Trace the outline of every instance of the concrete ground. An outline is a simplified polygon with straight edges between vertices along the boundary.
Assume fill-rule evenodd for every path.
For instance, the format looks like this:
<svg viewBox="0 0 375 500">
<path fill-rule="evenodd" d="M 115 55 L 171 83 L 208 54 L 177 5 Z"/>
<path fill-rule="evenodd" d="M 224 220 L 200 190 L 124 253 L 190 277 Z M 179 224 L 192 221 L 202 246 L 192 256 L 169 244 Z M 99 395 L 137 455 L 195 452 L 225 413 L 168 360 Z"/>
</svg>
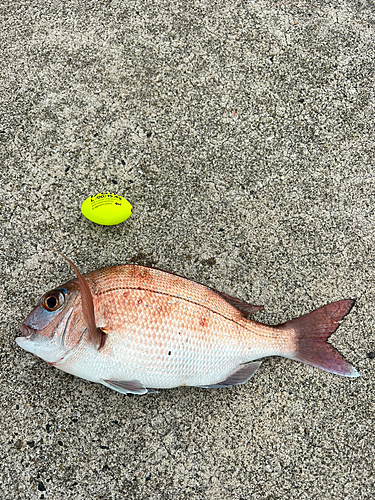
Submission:
<svg viewBox="0 0 375 500">
<path fill-rule="evenodd" d="M 111 499 L 268 500 L 291 499 L 346 500 L 374 498 L 374 410 L 375 320 L 374 153 L 375 5 L 369 0 L 332 1 L 116 0 L 3 0 L 0 4 L 1 273 L 0 310 L 1 395 L 0 410 L 0 499 Z M 180 388 L 141 397 L 128 397 L 61 372 L 20 349 L 15 342 L 21 322 L 44 292 L 74 276 L 64 261 L 53 253 L 54 248 L 71 257 L 83 272 L 118 263 L 144 263 L 165 269 L 266 307 L 256 320 L 270 324 L 280 323 L 340 298 L 356 298 L 356 305 L 330 340 L 361 373 L 358 379 L 343 378 L 282 358 L 267 358 L 254 378 L 243 386 L 220 390 Z M 117 227 L 99 227 L 81 217 L 79 206 L 88 195 L 110 190 L 126 197 L 134 207 L 132 218 Z"/>
</svg>

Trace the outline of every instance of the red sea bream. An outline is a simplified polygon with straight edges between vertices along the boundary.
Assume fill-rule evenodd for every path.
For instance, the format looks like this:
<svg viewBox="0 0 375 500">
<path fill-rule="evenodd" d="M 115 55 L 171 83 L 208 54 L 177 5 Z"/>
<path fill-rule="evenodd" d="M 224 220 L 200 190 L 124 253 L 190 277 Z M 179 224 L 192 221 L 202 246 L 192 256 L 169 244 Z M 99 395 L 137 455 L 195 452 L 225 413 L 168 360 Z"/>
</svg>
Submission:
<svg viewBox="0 0 375 500">
<path fill-rule="evenodd" d="M 123 265 L 103 269 L 81 276 L 77 268 L 67 259 L 77 273 L 77 278 L 45 294 L 20 327 L 25 336 L 15 339 L 19 346 L 66 372 L 90 381 L 100 383 L 121 393 L 144 394 L 153 390 L 185 386 L 219 388 L 242 384 L 248 381 L 260 366 L 259 359 L 270 356 L 280 356 L 296 360 L 342 376 L 357 377 L 358 373 L 326 340 L 336 329 L 340 321 L 352 308 L 354 301 L 349 299 L 329 304 L 301 317 L 276 326 L 267 326 L 248 319 L 248 315 L 262 309 L 181 277 L 157 269 L 134 265 Z"/>
</svg>

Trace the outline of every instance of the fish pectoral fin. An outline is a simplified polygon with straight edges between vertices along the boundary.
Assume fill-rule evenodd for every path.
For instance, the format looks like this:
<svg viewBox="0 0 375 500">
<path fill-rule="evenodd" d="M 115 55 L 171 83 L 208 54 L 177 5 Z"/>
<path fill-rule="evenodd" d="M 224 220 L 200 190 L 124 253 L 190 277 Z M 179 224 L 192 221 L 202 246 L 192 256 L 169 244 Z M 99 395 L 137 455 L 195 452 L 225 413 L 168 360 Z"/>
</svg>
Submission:
<svg viewBox="0 0 375 500">
<path fill-rule="evenodd" d="M 216 293 L 226 300 L 227 302 L 240 311 L 243 315 L 247 317 L 247 316 L 255 313 L 264 309 L 264 306 L 258 306 L 250 304 L 235 297 L 233 297 L 225 293 L 216 291 Z"/>
<path fill-rule="evenodd" d="M 102 380 L 101 383 L 106 386 L 116 391 L 125 394 L 129 394 L 127 393 L 133 394 L 142 395 L 148 392 L 154 392 L 148 390 L 140 381 L 136 380 L 132 380 L 128 381 L 124 380 L 109 379 L 107 380 Z"/>
<path fill-rule="evenodd" d="M 96 326 L 95 319 L 94 305 L 91 291 L 85 279 L 71 260 L 59 252 L 56 252 L 66 260 L 73 269 L 77 277 L 79 285 L 81 297 L 81 305 L 83 318 L 91 341 L 97 350 L 99 350 L 103 348 L 106 339 L 104 332 Z"/>
<path fill-rule="evenodd" d="M 197 386 L 203 388 L 223 388 L 232 386 L 245 384 L 255 373 L 261 365 L 261 362 L 250 362 L 250 363 L 239 365 L 234 372 L 231 373 L 228 378 L 215 384 L 204 386 Z"/>
</svg>

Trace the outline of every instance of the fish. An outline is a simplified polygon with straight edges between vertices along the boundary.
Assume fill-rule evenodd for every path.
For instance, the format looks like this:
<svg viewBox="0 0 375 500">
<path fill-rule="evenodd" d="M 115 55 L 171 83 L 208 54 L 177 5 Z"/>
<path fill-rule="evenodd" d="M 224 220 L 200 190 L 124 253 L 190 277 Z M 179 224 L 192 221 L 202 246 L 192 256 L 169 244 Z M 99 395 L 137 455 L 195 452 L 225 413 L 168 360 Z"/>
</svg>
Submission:
<svg viewBox="0 0 375 500">
<path fill-rule="evenodd" d="M 230 387 L 245 384 L 259 369 L 262 357 L 279 356 L 302 362 L 325 371 L 347 377 L 359 377 L 358 373 L 327 340 L 354 305 L 354 299 L 345 299 L 325 305 L 307 314 L 278 325 L 270 326 L 253 321 L 249 316 L 263 309 L 222 292 L 160 269 L 130 264 L 107 267 L 82 275 L 69 258 L 63 256 L 74 270 L 77 277 L 44 294 L 20 327 L 24 336 L 15 339 L 19 346 L 60 370 L 89 381 L 101 384 L 120 393 L 141 395 L 181 386 L 190 386 L 209 389 Z"/>
</svg>

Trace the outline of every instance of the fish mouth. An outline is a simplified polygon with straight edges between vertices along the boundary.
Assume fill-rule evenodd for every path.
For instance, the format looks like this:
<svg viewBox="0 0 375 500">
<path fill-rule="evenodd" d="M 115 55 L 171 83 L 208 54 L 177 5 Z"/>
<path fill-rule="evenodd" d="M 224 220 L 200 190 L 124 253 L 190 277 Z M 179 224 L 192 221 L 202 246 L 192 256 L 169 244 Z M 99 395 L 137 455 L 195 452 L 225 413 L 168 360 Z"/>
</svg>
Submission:
<svg viewBox="0 0 375 500">
<path fill-rule="evenodd" d="M 20 327 L 21 331 L 26 338 L 26 339 L 30 339 L 32 335 L 36 333 L 38 331 L 30 327 L 25 325 L 26 324 L 22 324 Z"/>
</svg>

